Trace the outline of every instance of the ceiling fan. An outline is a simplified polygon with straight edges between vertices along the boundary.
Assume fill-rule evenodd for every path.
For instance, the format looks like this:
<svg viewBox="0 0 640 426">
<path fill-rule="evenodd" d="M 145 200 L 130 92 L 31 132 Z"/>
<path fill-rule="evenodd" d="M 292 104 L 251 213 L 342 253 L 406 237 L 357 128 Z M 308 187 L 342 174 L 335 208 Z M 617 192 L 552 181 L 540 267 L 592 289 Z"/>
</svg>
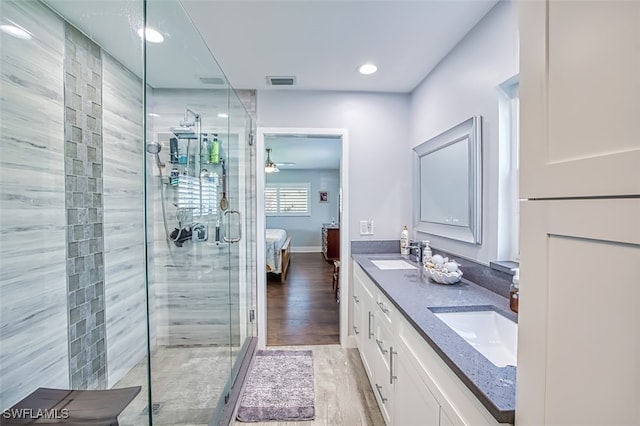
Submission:
<svg viewBox="0 0 640 426">
<path fill-rule="evenodd" d="M 279 168 L 278 167 L 295 165 L 295 163 L 293 162 L 279 162 L 277 163 L 272 161 L 270 157 L 270 154 L 272 150 L 271 148 L 266 148 L 267 156 L 267 158 L 265 162 L 265 172 L 268 173 L 278 172 Z"/>
</svg>

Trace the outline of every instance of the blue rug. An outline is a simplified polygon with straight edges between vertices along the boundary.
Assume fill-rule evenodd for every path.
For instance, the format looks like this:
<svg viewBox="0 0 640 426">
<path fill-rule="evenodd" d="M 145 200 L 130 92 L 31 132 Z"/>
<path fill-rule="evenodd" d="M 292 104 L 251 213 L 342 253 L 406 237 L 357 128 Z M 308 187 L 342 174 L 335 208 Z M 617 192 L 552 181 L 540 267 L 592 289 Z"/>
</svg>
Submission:
<svg viewBox="0 0 640 426">
<path fill-rule="evenodd" d="M 299 351 L 277 350 L 261 350 L 257 353 L 250 371 L 237 415 L 238 420 L 244 422 L 277 421 L 296 421 L 311 420 L 315 419 L 313 359 L 311 350 Z"/>
</svg>

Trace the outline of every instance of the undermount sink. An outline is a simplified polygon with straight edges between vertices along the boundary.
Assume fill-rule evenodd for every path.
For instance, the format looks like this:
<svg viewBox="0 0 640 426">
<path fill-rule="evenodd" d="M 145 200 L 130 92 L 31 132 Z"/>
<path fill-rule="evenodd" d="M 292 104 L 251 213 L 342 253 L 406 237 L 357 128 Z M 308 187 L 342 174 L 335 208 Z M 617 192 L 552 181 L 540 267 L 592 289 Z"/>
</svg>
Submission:
<svg viewBox="0 0 640 426">
<path fill-rule="evenodd" d="M 415 266 L 401 259 L 396 259 L 394 260 L 371 260 L 372 263 L 377 267 L 382 270 L 401 269 L 417 269 Z"/>
<path fill-rule="evenodd" d="M 509 365 L 517 366 L 517 323 L 487 307 L 481 310 L 444 312 L 437 308 L 430 308 L 434 314 L 461 337 L 499 368 Z"/>
</svg>

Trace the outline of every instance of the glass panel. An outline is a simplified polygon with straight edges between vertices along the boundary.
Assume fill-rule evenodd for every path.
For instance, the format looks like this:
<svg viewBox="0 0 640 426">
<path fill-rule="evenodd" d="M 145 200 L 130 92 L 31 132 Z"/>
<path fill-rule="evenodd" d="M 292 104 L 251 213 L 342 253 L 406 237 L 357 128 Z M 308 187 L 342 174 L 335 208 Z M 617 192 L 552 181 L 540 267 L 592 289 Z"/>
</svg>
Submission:
<svg viewBox="0 0 640 426">
<path fill-rule="evenodd" d="M 255 234 L 251 202 L 251 188 L 254 165 L 253 160 L 255 151 L 250 143 L 252 125 L 251 118 L 235 92 L 231 92 L 229 100 L 229 113 L 230 167 L 232 179 L 230 181 L 231 209 L 238 212 L 229 216 L 233 218 L 230 224 L 232 229 L 231 233 L 235 238 L 231 246 L 230 286 L 230 320 L 231 350 L 230 354 L 234 367 L 231 372 L 230 383 L 234 380 L 242 358 L 243 351 L 252 335 L 250 312 L 252 305 L 251 267 L 254 263 L 251 250 L 253 238 Z"/>
<path fill-rule="evenodd" d="M 124 409 L 119 421 L 127 424 L 128 413 L 135 415 L 135 424 L 148 424 L 148 415 L 141 414 L 148 404 L 145 251 L 143 212 L 144 179 L 142 42 L 137 33 L 143 18 L 143 3 L 139 0 L 86 2 L 79 0 L 18 1 L 4 0 L 0 3 L 1 29 L 0 170 L 0 221 L 3 232 L 0 240 L 0 410 L 7 409 L 40 388 L 62 389 L 65 397 L 70 389 L 97 391 L 133 387 L 132 403 L 115 406 L 112 419 Z M 73 403 L 63 410 L 44 412 L 48 417 L 73 417 Z M 108 400 L 108 394 L 100 393 L 100 400 Z"/>
<path fill-rule="evenodd" d="M 115 410 L 120 424 L 207 424 L 218 419 L 254 328 L 248 317 L 254 301 L 255 261 L 255 155 L 249 143 L 252 121 L 178 1 L 146 2 L 139 0 L 50 0 L 43 2 L 1 1 L 0 198 L 0 374 L 0 409 L 7 409 L 41 387 L 78 390 L 134 388 L 130 402 Z M 165 39 L 155 44 L 148 32 L 146 45 L 139 34 L 145 22 Z M 59 417 L 74 414 L 60 411 L 45 414 Z"/>
<path fill-rule="evenodd" d="M 218 115 L 227 112 L 230 89 L 221 71 L 178 1 L 147 2 L 147 26 L 165 35 L 164 43 L 147 42 L 146 72 L 148 88 L 147 94 L 148 144 L 152 153 L 148 157 L 148 203 L 147 216 L 154 230 L 147 241 L 150 252 L 149 262 L 153 315 L 150 321 L 152 338 L 151 375 L 152 397 L 155 407 L 153 423 L 165 425 L 190 424 L 208 424 L 214 411 L 219 412 L 224 403 L 231 369 L 230 346 L 230 291 L 235 287 L 230 281 L 231 245 L 225 241 L 230 237 L 229 221 L 222 207 L 232 199 L 225 189 L 231 175 L 229 137 L 227 118 Z M 153 152 L 159 150 L 157 158 Z"/>
</svg>

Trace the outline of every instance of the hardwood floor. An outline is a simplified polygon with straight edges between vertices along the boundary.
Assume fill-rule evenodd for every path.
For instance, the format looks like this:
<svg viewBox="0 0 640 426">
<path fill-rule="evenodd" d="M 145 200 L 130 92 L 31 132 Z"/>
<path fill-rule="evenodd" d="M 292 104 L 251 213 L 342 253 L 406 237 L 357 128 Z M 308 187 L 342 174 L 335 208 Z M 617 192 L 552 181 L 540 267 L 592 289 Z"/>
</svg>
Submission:
<svg viewBox="0 0 640 426">
<path fill-rule="evenodd" d="M 291 253 L 291 263 L 285 284 L 280 282 L 279 275 L 267 274 L 267 345 L 322 345 L 339 343 L 339 305 L 336 301 L 334 292 L 332 288 L 333 264 L 326 261 L 321 253 Z"/>
</svg>

